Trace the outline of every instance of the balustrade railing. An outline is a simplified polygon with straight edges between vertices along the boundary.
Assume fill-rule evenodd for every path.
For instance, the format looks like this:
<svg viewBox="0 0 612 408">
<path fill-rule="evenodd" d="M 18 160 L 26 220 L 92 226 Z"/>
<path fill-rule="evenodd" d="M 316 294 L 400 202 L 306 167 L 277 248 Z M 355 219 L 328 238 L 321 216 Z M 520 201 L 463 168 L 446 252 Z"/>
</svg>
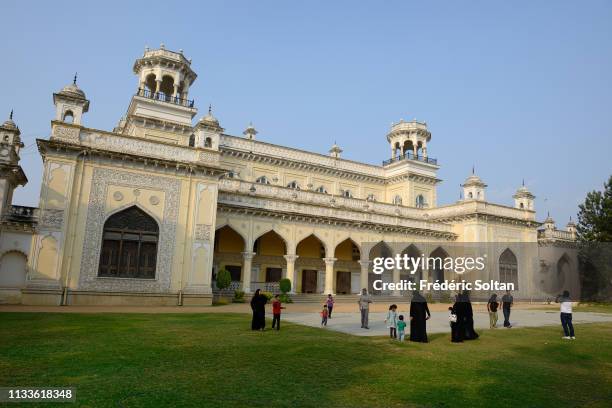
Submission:
<svg viewBox="0 0 612 408">
<path fill-rule="evenodd" d="M 413 152 L 409 151 L 402 155 L 383 161 L 383 166 L 385 166 L 399 161 L 406 160 L 414 160 L 424 162 L 430 164 L 437 165 L 437 159 L 427 157 L 420 155 L 415 155 Z"/>
<path fill-rule="evenodd" d="M 154 92 L 147 89 L 139 88 L 137 94 L 139 96 L 160 101 L 170 103 L 187 107 L 192 108 L 194 107 L 194 100 L 183 99 L 176 96 L 169 95 L 162 92 Z"/>
<path fill-rule="evenodd" d="M 36 221 L 37 215 L 37 207 L 22 206 L 14 205 L 9 207 L 3 215 L 3 219 L 9 221 L 24 222 L 28 222 L 30 223 Z"/>
</svg>

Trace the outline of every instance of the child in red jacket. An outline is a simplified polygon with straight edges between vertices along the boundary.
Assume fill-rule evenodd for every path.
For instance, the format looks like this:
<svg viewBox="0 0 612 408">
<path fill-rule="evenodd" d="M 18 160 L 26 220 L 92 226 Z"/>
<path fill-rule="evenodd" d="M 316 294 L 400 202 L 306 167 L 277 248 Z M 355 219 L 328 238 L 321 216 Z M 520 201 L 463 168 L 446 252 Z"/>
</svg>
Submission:
<svg viewBox="0 0 612 408">
<path fill-rule="evenodd" d="M 278 294 L 276 294 L 272 303 L 273 316 L 272 327 L 273 329 L 276 328 L 276 330 L 280 330 L 280 323 L 281 309 L 283 309 L 286 307 L 282 307 L 280 299 Z"/>
</svg>

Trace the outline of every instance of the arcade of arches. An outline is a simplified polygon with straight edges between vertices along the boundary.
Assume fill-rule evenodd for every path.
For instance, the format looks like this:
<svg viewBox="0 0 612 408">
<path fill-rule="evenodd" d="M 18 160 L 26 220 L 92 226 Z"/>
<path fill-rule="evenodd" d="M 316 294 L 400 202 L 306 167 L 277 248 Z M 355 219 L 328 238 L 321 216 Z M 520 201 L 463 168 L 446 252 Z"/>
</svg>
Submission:
<svg viewBox="0 0 612 408">
<path fill-rule="evenodd" d="M 295 244 L 289 242 L 273 229 L 258 236 L 254 241 L 252 248 L 248 248 L 244 237 L 228 224 L 216 230 L 214 246 L 213 279 L 222 267 L 230 272 L 232 279 L 231 290 L 241 289 L 247 292 L 252 292 L 258 289 L 273 291 L 277 290 L 280 279 L 286 277 L 292 281 L 292 291 L 296 293 L 315 294 L 327 293 L 342 294 L 350 294 L 359 293 L 362 287 L 368 287 L 374 295 L 400 295 L 400 291 L 381 291 L 372 289 L 373 282 L 378 279 L 388 282 L 404 280 L 417 281 L 421 279 L 439 280 L 452 279 L 451 272 L 435 265 L 429 270 L 418 269 L 415 274 L 398 270 L 387 270 L 381 275 L 372 273 L 372 260 L 377 257 L 393 257 L 397 254 L 406 255 L 410 258 L 420 257 L 425 250 L 431 257 L 447 258 L 450 253 L 442 246 L 432 243 L 426 248 L 421 249 L 414 244 L 397 248 L 398 244 L 381 241 L 364 249 L 350 238 L 345 239 L 334 247 L 329 249 L 316 235 L 311 234 L 301 239 Z M 509 248 L 500 255 L 497 264 L 500 280 L 514 283 L 517 289 L 519 268 L 516 256 Z"/>
</svg>

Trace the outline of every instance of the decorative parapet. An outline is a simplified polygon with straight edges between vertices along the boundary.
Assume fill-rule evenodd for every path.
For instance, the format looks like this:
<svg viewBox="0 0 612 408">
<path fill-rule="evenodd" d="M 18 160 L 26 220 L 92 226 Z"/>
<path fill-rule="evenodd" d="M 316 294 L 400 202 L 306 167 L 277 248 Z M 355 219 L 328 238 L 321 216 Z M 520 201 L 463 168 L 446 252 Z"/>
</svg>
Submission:
<svg viewBox="0 0 612 408">
<path fill-rule="evenodd" d="M 497 204 L 474 200 L 474 201 L 461 202 L 452 205 L 432 208 L 425 210 L 429 220 L 435 220 L 443 222 L 451 222 L 475 215 L 483 215 L 507 219 L 515 220 L 519 222 L 524 222 L 532 224 L 535 226 L 541 225 L 535 219 L 535 212 L 530 210 L 518 209 Z"/>
<path fill-rule="evenodd" d="M 185 162 L 204 165 L 219 166 L 219 153 L 215 151 L 206 149 L 196 149 L 189 147 L 157 142 L 135 137 L 115 133 L 98 131 L 67 125 L 54 124 L 51 140 L 58 140 L 87 147 L 93 149 L 124 154 L 130 154 L 155 159 Z"/>
<path fill-rule="evenodd" d="M 299 214 L 300 216 L 324 219 L 335 219 L 354 224 L 378 225 L 382 228 L 396 228 L 400 230 L 411 230 L 416 233 L 421 230 L 424 235 L 429 234 L 438 235 L 447 239 L 455 239 L 451 226 L 445 223 L 428 221 L 424 216 L 423 210 L 386 204 L 307 191 L 300 191 L 282 187 L 260 184 L 255 184 L 238 180 L 225 179 L 220 181 L 219 188 L 219 204 L 244 208 L 259 209 L 269 212 L 288 214 Z"/>
<path fill-rule="evenodd" d="M 561 230 L 553 229 L 555 230 L 548 229 L 538 230 L 538 239 L 541 240 L 567 241 L 576 242 L 576 234 L 569 231 Z"/>
</svg>

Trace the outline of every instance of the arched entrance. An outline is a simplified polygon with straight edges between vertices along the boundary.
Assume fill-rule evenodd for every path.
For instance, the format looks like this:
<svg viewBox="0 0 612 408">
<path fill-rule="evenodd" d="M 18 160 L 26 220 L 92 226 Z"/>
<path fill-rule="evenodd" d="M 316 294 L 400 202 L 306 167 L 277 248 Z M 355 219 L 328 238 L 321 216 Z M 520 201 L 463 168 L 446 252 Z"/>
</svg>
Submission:
<svg viewBox="0 0 612 408">
<path fill-rule="evenodd" d="M 388 295 L 392 293 L 389 291 L 375 290 L 373 286 L 375 280 L 381 280 L 384 282 L 391 282 L 393 278 L 393 270 L 386 270 L 381 274 L 375 274 L 372 269 L 373 265 L 371 265 L 368 275 L 368 292 L 375 295 L 382 295 L 380 294 Z M 382 258 L 393 257 L 393 252 L 389 245 L 383 241 L 379 241 L 374 247 L 372 247 L 369 253 L 369 260 L 373 262 L 375 258 L 383 257 Z"/>
<path fill-rule="evenodd" d="M 229 290 L 238 290 L 241 286 L 243 267 L 243 253 L 245 250 L 245 242 L 242 236 L 231 227 L 227 225 L 217 230 L 215 234 L 213 262 L 213 282 L 216 288 L 216 275 L 219 270 L 223 268 L 230 272 L 232 283 Z"/>
<path fill-rule="evenodd" d="M 98 276 L 103 277 L 135 278 L 142 279 L 155 279 L 158 240 L 159 236 L 159 227 L 155 219 L 137 206 L 132 206 L 110 216 L 106 221 L 103 228 L 103 239 L 99 262 Z"/>
<path fill-rule="evenodd" d="M 352 239 L 348 238 L 336 246 L 334 253 L 335 263 L 335 294 L 345 294 L 358 293 L 360 289 L 359 287 L 360 281 L 360 268 L 359 261 L 361 256 L 359 247 Z"/>
<path fill-rule="evenodd" d="M 25 287 L 27 272 L 27 258 L 23 253 L 16 251 L 10 251 L 5 253 L 0 260 L 0 288 L 4 288 L 19 289 Z"/>
<path fill-rule="evenodd" d="M 286 273 L 286 261 L 284 257 L 287 251 L 285 240 L 275 231 L 271 230 L 257 238 L 254 243 L 253 248 L 254 258 L 253 258 L 251 290 L 261 289 L 267 291 L 275 293 L 279 291 L 279 282 Z"/>
<path fill-rule="evenodd" d="M 499 262 L 499 270 L 500 282 L 507 283 L 514 283 L 514 290 L 518 290 L 518 264 L 517 259 L 514 253 L 508 248 L 500 255 Z"/>
<path fill-rule="evenodd" d="M 297 285 L 297 291 L 303 293 L 322 293 L 325 276 L 325 265 L 323 259 L 326 255 L 325 248 L 321 240 L 314 235 L 310 235 L 299 242 L 296 248 L 296 254 L 298 257 L 296 263 L 297 277 L 296 281 Z"/>
</svg>

